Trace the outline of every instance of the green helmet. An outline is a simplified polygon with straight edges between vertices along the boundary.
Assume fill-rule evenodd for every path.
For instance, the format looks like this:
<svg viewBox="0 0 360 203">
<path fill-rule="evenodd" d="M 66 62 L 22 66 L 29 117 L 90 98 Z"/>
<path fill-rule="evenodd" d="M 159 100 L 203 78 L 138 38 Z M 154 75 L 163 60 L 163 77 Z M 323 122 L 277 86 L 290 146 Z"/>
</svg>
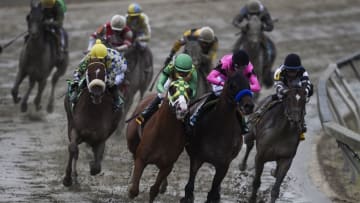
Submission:
<svg viewBox="0 0 360 203">
<path fill-rule="evenodd" d="M 192 67 L 192 58 L 187 54 L 182 53 L 177 56 L 175 60 L 175 69 L 178 71 L 183 72 L 187 72 L 191 71 Z"/>
</svg>

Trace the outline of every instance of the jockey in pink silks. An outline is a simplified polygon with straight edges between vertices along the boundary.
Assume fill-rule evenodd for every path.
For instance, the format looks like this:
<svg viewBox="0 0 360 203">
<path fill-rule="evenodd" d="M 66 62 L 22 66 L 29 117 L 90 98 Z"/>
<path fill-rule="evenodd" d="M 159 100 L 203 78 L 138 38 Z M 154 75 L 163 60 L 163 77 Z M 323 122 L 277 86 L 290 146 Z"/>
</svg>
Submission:
<svg viewBox="0 0 360 203">
<path fill-rule="evenodd" d="M 226 80 L 228 75 L 229 74 L 238 70 L 242 70 L 245 77 L 248 78 L 250 84 L 250 88 L 252 92 L 259 92 L 261 89 L 261 87 L 256 75 L 255 75 L 253 66 L 249 60 L 248 54 L 243 50 L 239 50 L 231 54 L 223 56 L 216 67 L 211 71 L 207 77 L 208 82 L 211 83 L 213 91 L 199 107 L 191 117 L 190 120 L 190 126 L 194 126 L 198 117 L 201 115 L 204 104 L 208 102 L 217 98 L 221 93 Z M 243 123 L 243 132 L 248 132 L 248 130 L 245 121 Z"/>
</svg>

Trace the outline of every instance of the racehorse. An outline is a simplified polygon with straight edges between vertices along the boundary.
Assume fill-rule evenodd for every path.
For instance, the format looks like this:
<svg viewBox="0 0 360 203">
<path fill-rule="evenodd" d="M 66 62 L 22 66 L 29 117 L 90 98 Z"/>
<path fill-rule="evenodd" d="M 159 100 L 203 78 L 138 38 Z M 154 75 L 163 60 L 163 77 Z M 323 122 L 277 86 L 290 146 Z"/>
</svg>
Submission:
<svg viewBox="0 0 360 203">
<path fill-rule="evenodd" d="M 191 56 L 194 65 L 198 73 L 198 77 L 197 92 L 196 98 L 197 98 L 201 97 L 204 93 L 211 91 L 210 86 L 206 78 L 210 71 L 211 61 L 202 57 L 202 53 L 201 48 L 198 41 L 194 40 L 188 40 L 185 45 L 184 49 L 184 53 L 185 53 Z"/>
<path fill-rule="evenodd" d="M 94 161 L 90 161 L 90 174 L 95 175 L 101 172 L 101 163 L 103 156 L 106 140 L 110 137 L 117 127 L 122 115 L 122 110 L 114 111 L 113 97 L 106 88 L 106 68 L 103 63 L 96 59 L 92 59 L 88 66 L 86 73 L 86 88 L 83 89 L 77 103 L 73 107 L 68 95 L 65 95 L 64 104 L 67 115 L 68 125 L 68 136 L 70 143 L 68 147 L 69 153 L 69 158 L 66 169 L 66 174 L 63 180 L 64 187 L 72 185 L 72 175 L 76 178 L 77 174 L 76 165 L 78 159 L 79 151 L 78 145 L 84 142 L 88 144 L 91 147 L 94 154 Z"/>
<path fill-rule="evenodd" d="M 245 156 L 242 162 L 241 170 L 245 170 L 248 156 L 254 145 L 254 138 L 256 141 L 257 152 L 255 158 L 255 176 L 253 182 L 253 190 L 249 202 L 256 203 L 257 193 L 261 183 L 261 176 L 265 163 L 269 161 L 276 161 L 277 165 L 274 174 L 273 174 L 276 180 L 271 192 L 271 202 L 274 203 L 279 196 L 280 186 L 290 167 L 293 159 L 296 153 L 300 138 L 301 131 L 304 120 L 306 99 L 307 98 L 305 88 L 292 86 L 281 101 L 275 104 L 271 107 L 262 115 L 258 118 L 255 119 L 249 118 L 251 125 L 249 137 L 245 139 L 247 147 Z"/>
<path fill-rule="evenodd" d="M 129 151 L 133 154 L 134 160 L 134 167 L 132 179 L 132 184 L 129 190 L 129 197 L 133 198 L 137 196 L 139 192 L 139 182 L 145 167 L 149 164 L 155 164 L 159 169 L 156 181 L 150 190 L 150 197 L 149 202 L 153 202 L 160 190 L 161 193 L 165 192 L 167 185 L 167 177 L 171 172 L 175 162 L 184 149 L 185 141 L 185 136 L 183 119 L 188 112 L 189 95 L 191 94 L 189 86 L 183 79 L 179 79 L 170 84 L 167 94 L 157 112 L 147 121 L 143 127 L 139 126 L 134 120 L 130 121 L 127 127 L 126 137 Z M 133 114 L 135 115 L 142 111 L 157 95 L 153 94 L 146 97 L 140 103 Z"/>
<path fill-rule="evenodd" d="M 50 28 L 42 23 L 43 15 L 41 6 L 31 1 L 31 11 L 27 18 L 28 24 L 28 32 L 29 34 L 25 44 L 21 52 L 19 62 L 19 70 L 17 73 L 14 85 L 11 91 L 14 103 L 21 102 L 21 112 L 26 112 L 28 107 L 27 101 L 32 90 L 36 83 L 38 83 L 38 91 L 34 100 L 35 106 L 37 111 L 41 109 L 41 99 L 43 91 L 46 85 L 47 80 L 53 68 L 56 66 L 56 70 L 52 77 L 51 82 L 52 84 L 51 91 L 47 107 L 47 112 L 53 112 L 54 104 L 54 97 L 55 87 L 60 77 L 65 73 L 69 60 L 68 53 L 64 54 L 64 57 L 61 61 L 56 54 L 56 39 Z M 18 96 L 19 91 L 19 87 L 22 82 L 28 75 L 29 79 L 29 86 L 24 97 L 21 101 L 21 97 Z"/>
<path fill-rule="evenodd" d="M 234 50 L 243 49 L 248 53 L 250 60 L 254 67 L 254 70 L 261 84 L 267 87 L 271 87 L 273 84 L 273 75 L 271 69 L 275 60 L 276 56 L 276 50 L 274 45 L 274 51 L 271 60 L 269 54 L 264 46 L 265 40 L 266 40 L 262 32 L 262 23 L 258 15 L 251 15 L 246 23 L 244 27 L 248 28 L 242 34 L 237 41 L 234 46 Z"/>
<path fill-rule="evenodd" d="M 141 101 L 152 79 L 153 75 L 153 56 L 151 50 L 147 47 L 143 47 L 138 43 L 134 43 L 136 44 L 132 47 L 125 53 L 125 57 L 128 63 L 128 67 L 126 75 L 126 79 L 129 83 L 125 91 L 125 100 L 124 102 L 125 116 L 132 104 L 133 103 L 135 94 L 139 91 L 140 93 L 140 97 L 139 101 Z"/>
<path fill-rule="evenodd" d="M 214 166 L 216 171 L 213 180 L 210 192 L 208 193 L 206 202 L 220 202 L 220 191 L 221 183 L 227 172 L 231 161 L 236 157 L 240 150 L 243 142 L 241 123 L 243 114 L 248 114 L 252 112 L 254 105 L 248 80 L 240 72 L 236 72 L 228 78 L 220 96 L 214 107 L 207 110 L 202 117 L 200 117 L 193 129 L 189 144 L 185 147 L 187 152 L 190 157 L 190 173 L 188 182 L 185 188 L 185 197 L 181 198 L 181 203 L 190 203 L 194 202 L 194 183 L 197 172 L 204 162 L 210 163 Z"/>
</svg>

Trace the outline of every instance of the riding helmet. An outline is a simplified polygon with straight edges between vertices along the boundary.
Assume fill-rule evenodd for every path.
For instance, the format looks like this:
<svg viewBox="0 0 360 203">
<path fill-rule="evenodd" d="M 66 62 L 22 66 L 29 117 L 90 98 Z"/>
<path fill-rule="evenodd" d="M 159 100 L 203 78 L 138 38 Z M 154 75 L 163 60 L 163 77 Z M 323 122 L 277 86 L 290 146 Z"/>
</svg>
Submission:
<svg viewBox="0 0 360 203">
<path fill-rule="evenodd" d="M 142 9 L 139 4 L 135 3 L 133 3 L 129 5 L 128 8 L 127 14 L 130 16 L 138 16 L 142 13 Z"/>
<path fill-rule="evenodd" d="M 114 15 L 111 20 L 110 23 L 112 31 L 113 30 L 118 31 L 122 31 L 125 26 L 126 22 L 125 17 L 121 15 Z"/>
<path fill-rule="evenodd" d="M 55 5 L 56 1 L 57 0 L 41 0 L 40 4 L 41 2 L 41 5 L 45 8 L 51 8 Z"/>
<path fill-rule="evenodd" d="M 301 64 L 301 60 L 299 56 L 299 55 L 292 53 L 287 55 L 284 61 L 284 68 L 287 70 L 294 70 L 303 69 L 302 65 Z"/>
<path fill-rule="evenodd" d="M 178 71 L 183 72 L 187 72 L 191 71 L 192 67 L 192 59 L 188 54 L 180 53 L 175 59 L 175 69 Z"/>
<path fill-rule="evenodd" d="M 214 35 L 214 31 L 211 28 L 207 26 L 200 28 L 199 40 L 204 42 L 209 43 L 213 42 L 215 37 Z"/>
<path fill-rule="evenodd" d="M 255 14 L 260 13 L 261 2 L 257 0 L 250 0 L 247 4 L 247 8 L 250 14 Z"/>
<path fill-rule="evenodd" d="M 248 54 L 243 50 L 241 48 L 240 50 L 234 51 L 232 57 L 232 62 L 235 66 L 235 64 L 240 67 L 243 66 L 245 66 L 249 64 L 249 58 Z"/>
<path fill-rule="evenodd" d="M 91 48 L 90 53 L 90 57 L 95 58 L 102 59 L 106 57 L 108 53 L 107 50 L 106 46 L 103 44 L 102 43 L 100 39 L 97 39 L 95 45 Z"/>
</svg>

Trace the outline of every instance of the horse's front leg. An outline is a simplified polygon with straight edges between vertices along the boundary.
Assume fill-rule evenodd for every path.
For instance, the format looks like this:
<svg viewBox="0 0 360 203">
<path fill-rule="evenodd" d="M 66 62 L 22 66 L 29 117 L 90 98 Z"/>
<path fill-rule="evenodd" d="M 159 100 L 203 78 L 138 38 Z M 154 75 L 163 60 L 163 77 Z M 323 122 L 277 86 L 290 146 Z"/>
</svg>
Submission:
<svg viewBox="0 0 360 203">
<path fill-rule="evenodd" d="M 46 85 L 46 79 L 42 80 L 38 83 L 38 91 L 36 96 L 34 100 L 34 103 L 37 111 L 39 111 L 41 108 L 41 98 Z"/>
<path fill-rule="evenodd" d="M 144 162 L 141 158 L 136 158 L 134 162 L 135 167 L 134 165 L 132 180 L 132 184 L 129 189 L 129 193 L 128 194 L 129 198 L 133 199 L 134 198 L 139 194 L 139 187 L 140 179 L 142 175 L 144 169 L 146 165 Z"/>
<path fill-rule="evenodd" d="M 69 157 L 66 169 L 66 173 L 64 178 L 63 181 L 63 185 L 67 187 L 72 185 L 72 163 L 74 163 L 73 168 L 74 166 L 74 170 L 76 173 L 76 161 L 73 162 L 74 158 L 77 160 L 79 151 L 78 147 L 77 138 L 77 134 L 74 128 L 69 131 L 69 134 L 70 144 L 68 145 Z"/>
<path fill-rule="evenodd" d="M 21 112 L 26 112 L 27 110 L 27 102 L 30 94 L 32 90 L 35 85 L 35 80 L 31 79 L 30 78 L 29 85 L 28 89 L 21 103 Z"/>
<path fill-rule="evenodd" d="M 249 203 L 256 203 L 257 196 L 257 192 L 261 184 L 261 177 L 264 167 L 264 162 L 258 153 L 257 155 L 256 153 L 255 162 L 255 176 L 253 181 L 253 185 L 252 192 L 251 196 L 249 200 Z"/>
<path fill-rule="evenodd" d="M 223 180 L 228 170 L 229 166 L 230 163 L 229 163 L 218 166 L 216 166 L 216 172 L 213 180 L 211 189 L 207 196 L 207 198 L 206 203 L 216 203 L 220 202 L 220 193 L 221 183 Z"/>
<path fill-rule="evenodd" d="M 245 171 L 247 167 L 247 160 L 250 153 L 254 145 L 254 141 L 253 136 L 255 136 L 251 133 L 244 135 L 244 139 L 246 144 L 246 152 L 244 157 L 240 165 L 239 166 L 239 170 L 241 171 Z"/>
<path fill-rule="evenodd" d="M 55 73 L 53 74 L 51 83 L 52 83 L 51 91 L 47 107 L 47 111 L 48 113 L 52 113 L 54 108 L 54 100 L 55 88 L 58 81 L 61 76 L 65 73 L 67 65 L 67 58 L 63 63 L 59 64 L 57 68 Z"/>
<path fill-rule="evenodd" d="M 91 175 L 95 175 L 101 172 L 101 160 L 102 162 L 105 146 L 105 140 L 97 145 L 93 146 L 92 148 L 94 155 L 94 161 L 91 161 L 90 164 L 90 173 Z"/>
<path fill-rule="evenodd" d="M 21 99 L 22 98 L 18 96 L 18 93 L 19 87 L 22 82 L 26 76 L 27 74 L 21 69 L 23 69 L 20 65 L 19 70 L 19 72 L 17 73 L 13 88 L 12 88 L 11 92 L 13 100 L 13 101 L 16 105 Z"/>
<path fill-rule="evenodd" d="M 201 166 L 202 166 L 203 162 L 203 161 L 195 159 L 190 157 L 190 170 L 189 179 L 187 184 L 185 187 L 185 197 L 184 197 L 179 201 L 182 203 L 193 203 L 194 201 L 194 193 L 193 195 L 194 188 L 195 178 L 198 171 Z"/>
<path fill-rule="evenodd" d="M 280 187 L 290 167 L 292 162 L 292 158 L 290 159 L 284 159 L 277 161 L 277 162 L 276 181 L 272 189 L 271 194 L 271 203 L 275 203 L 275 200 L 279 197 Z"/>
<path fill-rule="evenodd" d="M 160 186 L 170 173 L 172 171 L 173 165 L 169 166 L 170 167 L 160 169 L 155 182 L 153 186 L 151 186 L 150 191 L 150 197 L 149 202 L 152 203 L 157 195 L 158 195 Z"/>
</svg>

